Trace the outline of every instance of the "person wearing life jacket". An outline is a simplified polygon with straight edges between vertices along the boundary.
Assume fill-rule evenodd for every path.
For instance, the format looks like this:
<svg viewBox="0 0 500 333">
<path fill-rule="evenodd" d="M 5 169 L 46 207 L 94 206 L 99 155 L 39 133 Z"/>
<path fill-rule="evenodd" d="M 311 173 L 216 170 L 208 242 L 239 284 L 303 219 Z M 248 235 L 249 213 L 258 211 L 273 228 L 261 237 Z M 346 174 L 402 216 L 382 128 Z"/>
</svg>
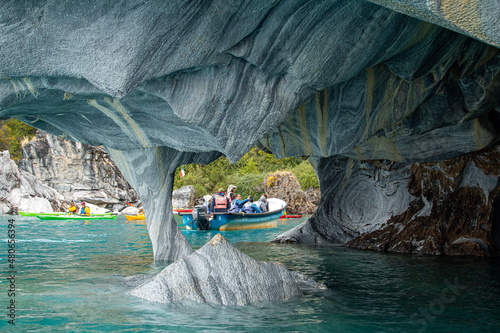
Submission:
<svg viewBox="0 0 500 333">
<path fill-rule="evenodd" d="M 211 213 L 216 212 L 227 212 L 230 207 L 230 203 L 228 198 L 226 197 L 224 193 L 224 189 L 221 188 L 220 187 L 218 191 L 212 199 L 212 202 L 210 208 Z"/>
<path fill-rule="evenodd" d="M 231 207 L 229 211 L 229 212 L 233 213 L 237 213 L 241 211 L 244 211 L 244 205 L 248 202 L 248 198 L 244 200 L 241 200 L 241 195 L 239 194 L 237 194 L 235 198 L 231 203 Z"/>
<path fill-rule="evenodd" d="M 254 202 L 253 197 L 254 196 L 250 196 L 248 199 L 248 202 L 244 205 L 244 209 L 245 213 L 261 213 L 260 209 L 257 206 Z"/>
<path fill-rule="evenodd" d="M 261 212 L 266 212 L 268 211 L 267 198 L 267 194 L 262 194 L 262 195 L 259 199 L 256 204 L 258 208 L 259 208 Z"/>
<path fill-rule="evenodd" d="M 86 206 L 85 202 L 82 202 L 81 204 L 82 206 L 80 210 L 80 214 L 83 215 L 90 215 L 90 208 L 87 206 Z"/>
<path fill-rule="evenodd" d="M 76 214 L 77 212 L 77 208 L 75 204 L 73 203 L 75 202 L 70 202 L 70 204 L 68 208 L 69 213 L 72 214 Z"/>
<path fill-rule="evenodd" d="M 211 213 L 211 204 L 212 196 L 208 195 L 204 195 L 206 196 L 203 196 L 204 201 L 203 205 L 206 207 L 208 215 L 209 214 Z"/>
<path fill-rule="evenodd" d="M 235 191 L 236 186 L 232 185 L 229 185 L 227 193 L 228 193 L 227 197 L 229 198 L 230 203 L 231 203 L 236 199 L 236 195 L 234 191 Z"/>
</svg>

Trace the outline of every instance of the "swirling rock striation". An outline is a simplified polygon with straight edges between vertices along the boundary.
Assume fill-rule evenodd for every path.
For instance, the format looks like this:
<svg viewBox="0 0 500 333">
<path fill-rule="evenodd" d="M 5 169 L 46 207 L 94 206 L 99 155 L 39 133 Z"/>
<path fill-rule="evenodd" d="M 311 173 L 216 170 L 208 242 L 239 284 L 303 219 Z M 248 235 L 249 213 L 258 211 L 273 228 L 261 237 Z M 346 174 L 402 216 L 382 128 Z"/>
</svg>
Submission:
<svg viewBox="0 0 500 333">
<path fill-rule="evenodd" d="M 28 3 L 1 1 L 0 7 L 0 117 L 16 117 L 40 129 L 78 141 L 106 147 L 128 179 L 132 181 L 145 205 L 155 258 L 169 260 L 190 251 L 168 212 L 158 212 L 169 208 L 172 168 L 180 163 L 209 163 L 212 157 L 223 154 L 234 162 L 258 142 L 278 156 L 310 156 L 319 163 L 318 174 L 323 186 L 323 205 L 312 218 L 310 226 L 325 241 L 344 241 L 381 224 L 364 215 L 328 211 L 334 188 L 343 191 L 346 203 L 351 202 L 346 174 L 361 175 L 367 160 L 388 160 L 404 164 L 451 158 L 496 144 L 499 134 L 500 55 L 497 48 L 500 40 L 498 20 L 500 8 L 493 0 L 464 2 L 411 0 L 242 1 L 234 4 L 224 1 L 129 1 L 122 3 L 48 0 Z M 353 211 L 360 212 L 381 198 L 394 196 L 388 189 L 381 187 L 365 194 Z M 393 176 L 385 173 L 380 179 L 399 179 L 407 166 L 400 166 Z M 395 202 L 381 208 L 401 212 L 404 207 Z M 358 230 L 354 220 L 361 216 L 365 226 Z M 339 180 L 330 174 L 329 165 L 340 172 Z M 379 217 L 391 216 L 392 211 L 380 212 L 375 208 Z M 180 250 L 165 250 L 180 243 Z"/>
<path fill-rule="evenodd" d="M 465 255 L 488 256 L 498 254 L 500 247 L 498 232 L 500 225 L 498 202 L 500 198 L 500 147 L 497 146 L 444 161 L 407 164 L 398 162 L 384 163 L 377 161 L 359 163 L 355 160 L 331 158 L 321 159 L 318 164 L 321 183 L 331 184 L 328 192 L 322 192 L 320 206 L 308 221 L 277 237 L 273 242 L 316 244 L 345 244 L 349 247 L 400 253 L 418 253 L 440 255 Z"/>
</svg>

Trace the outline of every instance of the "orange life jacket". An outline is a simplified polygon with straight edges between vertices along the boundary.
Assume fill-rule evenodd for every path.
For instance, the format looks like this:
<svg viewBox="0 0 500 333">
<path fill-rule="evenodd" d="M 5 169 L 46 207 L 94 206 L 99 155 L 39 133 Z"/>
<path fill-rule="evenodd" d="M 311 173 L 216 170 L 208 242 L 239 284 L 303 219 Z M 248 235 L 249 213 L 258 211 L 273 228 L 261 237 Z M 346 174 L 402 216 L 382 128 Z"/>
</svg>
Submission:
<svg viewBox="0 0 500 333">
<path fill-rule="evenodd" d="M 216 209 L 226 209 L 227 211 L 227 201 L 226 197 L 222 196 L 217 196 L 213 199 L 215 199 L 214 211 Z"/>
</svg>

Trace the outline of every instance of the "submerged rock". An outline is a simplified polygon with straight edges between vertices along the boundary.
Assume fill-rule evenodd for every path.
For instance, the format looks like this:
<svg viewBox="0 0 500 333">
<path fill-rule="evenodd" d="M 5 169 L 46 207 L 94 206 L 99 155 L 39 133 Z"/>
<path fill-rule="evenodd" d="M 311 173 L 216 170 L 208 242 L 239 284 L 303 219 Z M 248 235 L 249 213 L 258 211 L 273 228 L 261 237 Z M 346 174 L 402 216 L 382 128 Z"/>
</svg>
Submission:
<svg viewBox="0 0 500 333">
<path fill-rule="evenodd" d="M 53 189 L 43 184 L 34 176 L 29 173 L 19 169 L 15 162 L 12 159 L 11 161 L 9 151 L 0 153 L 0 214 L 11 214 L 19 211 L 38 212 L 48 212 L 59 211 L 63 202 L 63 196 Z"/>
<path fill-rule="evenodd" d="M 217 234 L 211 241 L 192 254 L 176 261 L 146 282 L 130 291 L 132 295 L 156 302 L 165 303 L 191 301 L 221 305 L 243 305 L 263 301 L 283 301 L 302 294 L 292 274 L 283 266 L 268 262 L 260 262 L 253 259 L 231 246 L 223 236 Z M 303 278 L 302 282 L 310 285 L 314 285 L 310 280 Z M 134 280 L 137 280 L 149 277 L 144 276 Z"/>
</svg>

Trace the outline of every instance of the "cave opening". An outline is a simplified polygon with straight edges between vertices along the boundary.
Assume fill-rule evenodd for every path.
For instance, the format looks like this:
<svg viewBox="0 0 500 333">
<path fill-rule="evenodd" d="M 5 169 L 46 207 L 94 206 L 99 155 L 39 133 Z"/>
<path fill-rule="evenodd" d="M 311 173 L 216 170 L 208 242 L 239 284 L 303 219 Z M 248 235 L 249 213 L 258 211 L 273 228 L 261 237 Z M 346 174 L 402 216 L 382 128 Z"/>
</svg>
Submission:
<svg viewBox="0 0 500 333">
<path fill-rule="evenodd" d="M 212 194 L 216 192 L 218 188 L 227 189 L 229 185 L 236 185 L 238 193 L 245 197 L 258 195 L 266 191 L 266 186 L 272 185 L 265 182 L 266 177 L 277 172 L 288 172 L 292 173 L 300 186 L 301 190 L 319 191 L 319 182 L 312 166 L 307 157 L 296 157 L 278 158 L 270 152 L 254 147 L 235 163 L 231 163 L 227 157 L 222 156 L 207 165 L 195 163 L 179 166 L 176 170 L 174 177 L 174 184 L 173 189 L 175 190 L 191 184 L 194 188 L 196 196 L 201 203 L 203 196 Z"/>
</svg>

